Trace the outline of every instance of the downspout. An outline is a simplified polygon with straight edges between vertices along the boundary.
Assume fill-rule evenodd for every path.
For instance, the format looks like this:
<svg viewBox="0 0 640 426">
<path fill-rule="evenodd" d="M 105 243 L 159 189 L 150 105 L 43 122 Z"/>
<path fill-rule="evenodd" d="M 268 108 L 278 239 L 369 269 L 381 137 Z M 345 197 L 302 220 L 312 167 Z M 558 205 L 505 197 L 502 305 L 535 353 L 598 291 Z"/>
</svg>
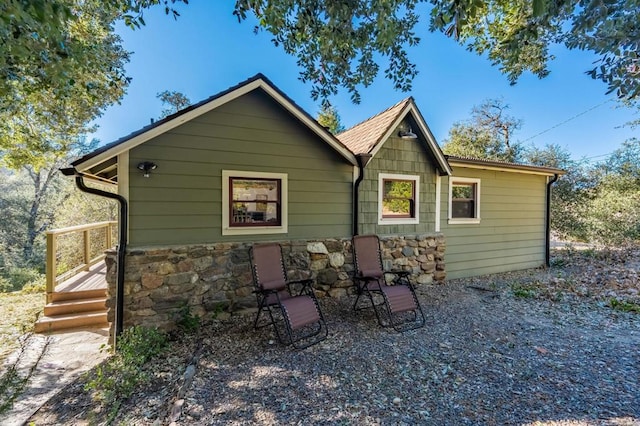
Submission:
<svg viewBox="0 0 640 426">
<path fill-rule="evenodd" d="M 122 333 L 123 329 L 124 299 L 124 293 L 125 257 L 127 242 L 128 216 L 128 204 L 126 199 L 120 195 L 94 188 L 86 186 L 82 174 L 73 168 L 61 169 L 62 173 L 67 176 L 75 176 L 76 186 L 83 192 L 108 198 L 118 200 L 120 207 L 119 242 L 117 249 L 117 276 L 116 287 L 115 334 L 116 338 Z"/>
<path fill-rule="evenodd" d="M 546 214 L 545 233 L 546 237 L 545 258 L 545 264 L 548 268 L 550 265 L 550 241 L 551 237 L 550 232 L 550 225 L 551 203 L 551 186 L 558 180 L 559 176 L 558 174 L 554 174 L 554 177 L 548 181 L 546 189 Z"/>
<path fill-rule="evenodd" d="M 359 197 L 359 188 L 360 184 L 364 178 L 364 169 L 372 157 L 372 155 L 368 153 L 362 153 L 356 155 L 356 159 L 358 164 L 359 172 L 358 178 L 356 180 L 354 185 L 353 204 L 353 230 L 352 232 L 353 236 L 358 235 L 358 229 Z"/>
</svg>

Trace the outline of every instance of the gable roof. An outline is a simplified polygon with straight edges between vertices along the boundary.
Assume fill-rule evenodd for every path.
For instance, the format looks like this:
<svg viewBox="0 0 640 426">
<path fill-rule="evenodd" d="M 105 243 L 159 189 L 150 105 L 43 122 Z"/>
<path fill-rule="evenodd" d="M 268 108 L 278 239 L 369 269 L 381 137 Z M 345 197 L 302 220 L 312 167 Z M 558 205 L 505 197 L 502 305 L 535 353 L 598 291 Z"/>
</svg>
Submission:
<svg viewBox="0 0 640 426">
<path fill-rule="evenodd" d="M 368 153 L 375 156 L 392 133 L 406 116 L 411 114 L 417 124 L 420 131 L 425 137 L 427 146 L 433 155 L 441 172 L 448 175 L 452 173 L 450 166 L 415 103 L 413 97 L 409 97 L 368 119 L 337 135 L 337 138 L 355 154 Z"/>
<path fill-rule="evenodd" d="M 347 147 L 262 74 L 260 73 L 241 83 L 142 128 L 92 152 L 71 163 L 76 170 L 84 172 L 99 165 L 111 163 L 114 157 L 174 128 L 254 90 L 261 89 L 286 110 L 318 136 L 353 165 L 357 164 L 355 157 Z"/>
<path fill-rule="evenodd" d="M 450 164 L 457 166 L 481 169 L 492 170 L 510 171 L 530 174 L 547 175 L 562 175 L 566 174 L 566 170 L 550 167 L 502 161 L 465 157 L 461 157 L 450 155 L 445 155 Z"/>
</svg>

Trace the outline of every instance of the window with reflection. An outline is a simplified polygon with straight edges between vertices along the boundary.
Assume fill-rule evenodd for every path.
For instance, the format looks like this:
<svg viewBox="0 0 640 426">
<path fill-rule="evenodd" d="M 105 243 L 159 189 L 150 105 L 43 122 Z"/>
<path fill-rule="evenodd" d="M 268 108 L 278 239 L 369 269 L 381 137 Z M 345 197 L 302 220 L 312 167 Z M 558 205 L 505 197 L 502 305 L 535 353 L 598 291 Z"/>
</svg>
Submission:
<svg viewBox="0 0 640 426">
<path fill-rule="evenodd" d="M 238 177 L 231 176 L 229 179 L 229 205 L 230 209 L 229 222 L 229 227 L 252 227 L 279 226 L 282 224 L 281 207 L 282 198 L 281 189 L 282 184 L 281 179 Z"/>
<path fill-rule="evenodd" d="M 382 218 L 415 218 L 415 180 L 383 179 Z"/>
</svg>

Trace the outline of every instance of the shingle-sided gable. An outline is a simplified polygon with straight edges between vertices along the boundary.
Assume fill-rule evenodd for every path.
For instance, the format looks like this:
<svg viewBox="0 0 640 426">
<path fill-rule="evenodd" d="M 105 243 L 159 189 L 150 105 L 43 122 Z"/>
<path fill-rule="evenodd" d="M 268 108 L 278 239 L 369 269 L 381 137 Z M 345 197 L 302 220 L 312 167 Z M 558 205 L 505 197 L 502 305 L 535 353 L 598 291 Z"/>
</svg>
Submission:
<svg viewBox="0 0 640 426">
<path fill-rule="evenodd" d="M 413 98 L 409 97 L 376 115 L 337 135 L 337 138 L 355 154 L 362 154 L 366 153 L 375 155 L 406 116 L 411 115 L 418 128 L 413 130 L 423 135 L 426 146 L 436 161 L 438 169 L 444 174 L 451 174 L 451 169 L 444 155 L 414 102 Z"/>
</svg>

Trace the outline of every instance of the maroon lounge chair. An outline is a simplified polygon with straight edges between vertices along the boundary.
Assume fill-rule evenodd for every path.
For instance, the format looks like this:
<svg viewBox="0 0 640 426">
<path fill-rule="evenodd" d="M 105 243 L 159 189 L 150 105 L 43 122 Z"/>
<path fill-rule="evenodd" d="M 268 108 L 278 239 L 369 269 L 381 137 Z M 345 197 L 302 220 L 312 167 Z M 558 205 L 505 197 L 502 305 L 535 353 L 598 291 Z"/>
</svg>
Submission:
<svg viewBox="0 0 640 426">
<path fill-rule="evenodd" d="M 355 269 L 354 280 L 357 296 L 353 308 L 356 312 L 369 306 L 357 308 L 360 298 L 363 294 L 370 300 L 379 324 L 384 327 L 392 327 L 398 331 L 406 331 L 424 326 L 425 318 L 417 297 L 409 279 L 409 271 L 383 271 L 379 237 L 375 235 L 353 236 L 353 242 Z M 394 275 L 393 281 L 387 282 L 386 275 Z"/>
<path fill-rule="evenodd" d="M 254 324 L 255 329 L 273 324 L 278 340 L 284 344 L 290 344 L 297 349 L 302 349 L 317 343 L 326 338 L 328 333 L 325 321 L 312 288 L 313 279 L 288 281 L 287 278 L 280 245 L 275 243 L 254 245 L 250 250 L 250 255 L 253 277 L 256 288 L 255 292 L 258 300 L 258 311 Z M 259 325 L 259 320 L 264 312 L 268 317 L 268 322 Z"/>
</svg>

